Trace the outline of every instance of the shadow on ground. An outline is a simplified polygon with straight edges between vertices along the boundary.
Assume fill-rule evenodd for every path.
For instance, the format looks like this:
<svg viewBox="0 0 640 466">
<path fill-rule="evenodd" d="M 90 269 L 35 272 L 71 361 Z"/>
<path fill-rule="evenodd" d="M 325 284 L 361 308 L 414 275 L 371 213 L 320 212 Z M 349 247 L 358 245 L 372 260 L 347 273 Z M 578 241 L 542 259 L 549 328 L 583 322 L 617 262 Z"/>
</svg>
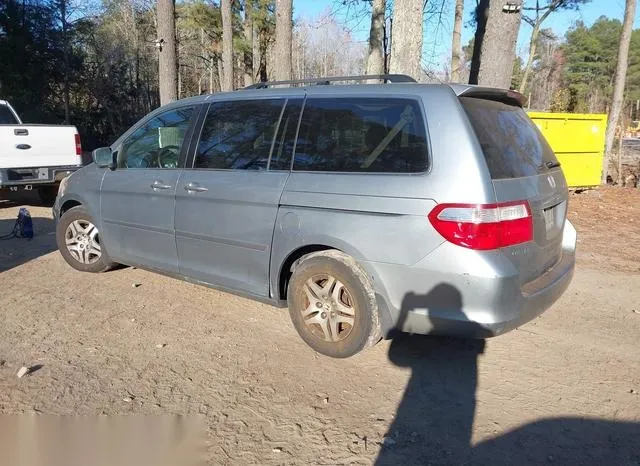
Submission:
<svg viewBox="0 0 640 466">
<path fill-rule="evenodd" d="M 389 360 L 398 366 L 411 368 L 412 373 L 394 420 L 388 431 L 376 465 L 417 464 L 510 464 L 517 465 L 540 464 L 601 464 L 640 465 L 640 423 L 615 422 L 574 417 L 543 419 L 476 445 L 471 445 L 478 374 L 478 359 L 484 350 L 484 340 L 468 340 L 399 334 L 392 341 L 389 351 Z M 414 309 L 436 309 L 449 313 L 453 318 L 464 319 L 461 296 L 457 288 L 442 283 L 425 295 L 413 295 L 404 300 L 398 325 L 404 324 L 409 312 Z M 442 303 L 442 296 L 447 296 L 447 302 Z"/>
<path fill-rule="evenodd" d="M 6 271 L 49 253 L 57 249 L 55 237 L 55 227 L 51 218 L 41 217 L 32 217 L 34 235 L 33 239 L 17 238 L 0 239 L 0 272 Z M 14 227 L 20 206 L 24 205 L 28 208 L 40 205 L 37 194 L 24 196 L 15 195 L 7 200 L 3 192 L 3 197 L 0 201 L 0 209 L 7 218 L 0 218 L 0 238 L 10 234 Z M 14 215 L 8 216 L 11 212 Z"/>
<path fill-rule="evenodd" d="M 18 206 L 25 206 L 52 207 L 52 204 L 44 204 L 39 195 L 37 190 L 23 191 L 19 191 L 15 192 L 7 190 L 2 190 L 0 193 L 0 210 L 11 208 Z"/>
</svg>

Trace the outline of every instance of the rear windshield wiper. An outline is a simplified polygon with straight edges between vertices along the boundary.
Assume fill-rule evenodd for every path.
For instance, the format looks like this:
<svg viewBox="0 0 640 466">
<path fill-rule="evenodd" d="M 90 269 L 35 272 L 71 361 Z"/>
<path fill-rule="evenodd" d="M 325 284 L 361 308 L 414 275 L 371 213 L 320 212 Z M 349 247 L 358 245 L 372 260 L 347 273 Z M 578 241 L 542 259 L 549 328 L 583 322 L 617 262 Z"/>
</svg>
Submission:
<svg viewBox="0 0 640 466">
<path fill-rule="evenodd" d="M 548 169 L 556 168 L 561 166 L 560 162 L 556 161 L 547 161 L 540 165 L 539 168 L 543 168 L 545 167 Z"/>
</svg>

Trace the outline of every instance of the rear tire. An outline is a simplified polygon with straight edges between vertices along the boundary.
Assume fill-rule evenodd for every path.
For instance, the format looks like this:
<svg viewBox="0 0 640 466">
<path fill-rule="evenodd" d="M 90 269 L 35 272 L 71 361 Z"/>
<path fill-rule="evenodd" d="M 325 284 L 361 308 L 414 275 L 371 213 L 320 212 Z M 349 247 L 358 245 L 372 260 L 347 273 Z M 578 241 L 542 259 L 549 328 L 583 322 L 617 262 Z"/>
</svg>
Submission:
<svg viewBox="0 0 640 466">
<path fill-rule="evenodd" d="M 353 258 L 339 251 L 331 250 L 313 253 L 303 257 L 294 264 L 293 273 L 288 285 L 287 293 L 291 320 L 302 339 L 315 351 L 334 358 L 344 358 L 352 356 L 369 346 L 372 346 L 380 340 L 381 334 L 377 304 L 374 291 L 365 272 Z"/>
<path fill-rule="evenodd" d="M 52 186 L 46 186 L 38 188 L 38 194 L 42 203 L 47 206 L 52 206 L 54 203 L 58 193 L 58 188 L 57 184 Z"/>
<path fill-rule="evenodd" d="M 56 239 L 58 248 L 65 261 L 72 267 L 79 271 L 95 273 L 104 272 L 114 267 L 115 263 L 111 261 L 101 241 L 95 220 L 91 217 L 84 207 L 78 206 L 70 209 L 61 216 L 56 228 Z"/>
</svg>

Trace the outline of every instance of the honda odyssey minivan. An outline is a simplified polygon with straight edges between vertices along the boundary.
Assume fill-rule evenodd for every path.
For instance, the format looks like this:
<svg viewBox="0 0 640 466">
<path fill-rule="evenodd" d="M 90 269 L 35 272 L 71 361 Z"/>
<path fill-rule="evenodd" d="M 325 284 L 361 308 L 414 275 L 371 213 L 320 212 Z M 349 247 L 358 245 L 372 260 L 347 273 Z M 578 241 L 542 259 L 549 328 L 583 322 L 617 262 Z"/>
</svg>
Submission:
<svg viewBox="0 0 640 466">
<path fill-rule="evenodd" d="M 86 272 L 103 272 L 118 264 L 131 265 L 238 294 L 289 309 L 290 319 L 303 340 L 314 350 L 333 357 L 350 357 L 395 330 L 482 338 L 500 334 L 531 320 L 551 306 L 568 287 L 574 271 L 576 232 L 566 219 L 568 192 L 562 170 L 547 142 L 522 109 L 522 96 L 512 91 L 464 85 L 418 84 L 406 76 L 387 75 L 374 85 L 371 77 L 264 83 L 246 89 L 179 100 L 151 112 L 110 146 L 93 151 L 94 163 L 72 174 L 61 185 L 54 208 L 59 252 L 72 267 Z M 335 84 L 359 79 L 360 84 Z"/>
</svg>

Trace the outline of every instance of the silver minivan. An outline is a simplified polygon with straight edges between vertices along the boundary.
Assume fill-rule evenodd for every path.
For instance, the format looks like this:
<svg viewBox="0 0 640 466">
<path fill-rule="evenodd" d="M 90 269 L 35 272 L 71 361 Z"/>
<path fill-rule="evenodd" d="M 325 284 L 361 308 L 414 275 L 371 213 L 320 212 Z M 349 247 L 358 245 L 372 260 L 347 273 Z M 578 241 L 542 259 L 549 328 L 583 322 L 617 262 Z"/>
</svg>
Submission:
<svg viewBox="0 0 640 466">
<path fill-rule="evenodd" d="M 417 84 L 407 77 L 389 76 L 374 85 L 370 76 L 358 84 L 338 84 L 332 79 L 279 83 L 262 83 L 250 89 L 184 99 L 155 110 L 131 128 L 110 147 L 94 150 L 94 162 L 64 180 L 54 206 L 59 252 L 72 267 L 86 272 L 104 272 L 118 264 L 132 265 L 288 308 L 292 322 L 304 341 L 316 351 L 334 357 L 348 357 L 388 336 L 393 330 L 485 338 L 503 333 L 534 318 L 552 305 L 567 288 L 574 272 L 576 231 L 566 219 L 568 190 L 561 168 L 547 142 L 522 109 L 522 96 L 512 91 L 463 85 Z"/>
</svg>

